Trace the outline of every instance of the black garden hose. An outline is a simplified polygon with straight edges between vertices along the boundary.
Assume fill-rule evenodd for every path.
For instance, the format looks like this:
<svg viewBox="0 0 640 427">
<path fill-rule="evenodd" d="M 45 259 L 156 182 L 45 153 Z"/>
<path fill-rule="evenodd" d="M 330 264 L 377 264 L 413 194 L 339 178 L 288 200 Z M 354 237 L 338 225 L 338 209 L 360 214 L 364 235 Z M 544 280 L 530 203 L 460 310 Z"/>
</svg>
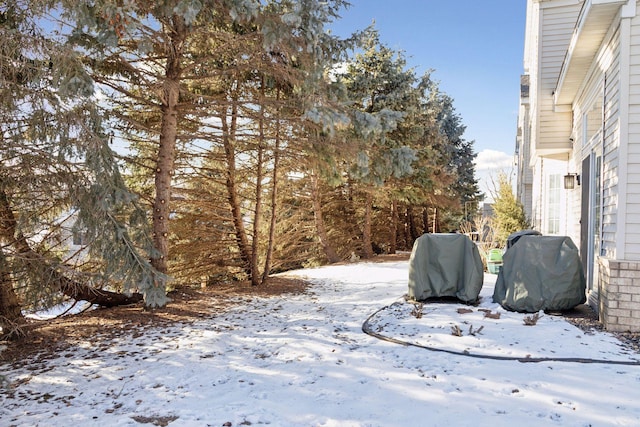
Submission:
<svg viewBox="0 0 640 427">
<path fill-rule="evenodd" d="M 528 357 L 520 357 L 498 356 L 476 354 L 465 351 L 457 351 L 428 346 L 410 342 L 391 337 L 386 336 L 372 330 L 371 325 L 371 319 L 381 312 L 389 308 L 391 306 L 384 306 L 369 316 L 362 325 L 362 331 L 368 335 L 384 341 L 405 346 L 410 346 L 436 352 L 440 352 L 455 355 L 483 359 L 506 361 L 515 361 L 523 363 L 562 362 L 568 362 L 588 364 L 604 364 L 615 365 L 640 366 L 640 361 L 629 361 L 603 360 L 587 358 L 579 358 L 571 357 L 567 358 L 551 357 L 542 357 L 538 358 Z"/>
</svg>

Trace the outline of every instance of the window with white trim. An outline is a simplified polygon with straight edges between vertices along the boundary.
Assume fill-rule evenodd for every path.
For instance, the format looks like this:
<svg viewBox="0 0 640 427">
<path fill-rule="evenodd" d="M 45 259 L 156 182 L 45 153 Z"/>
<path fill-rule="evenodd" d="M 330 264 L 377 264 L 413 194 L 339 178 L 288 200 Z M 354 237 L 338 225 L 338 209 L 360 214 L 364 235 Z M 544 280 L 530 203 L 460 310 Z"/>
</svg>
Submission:
<svg viewBox="0 0 640 427">
<path fill-rule="evenodd" d="M 554 174 L 548 176 L 547 201 L 547 227 L 546 234 L 560 234 L 561 204 L 563 180 L 563 174 Z"/>
</svg>

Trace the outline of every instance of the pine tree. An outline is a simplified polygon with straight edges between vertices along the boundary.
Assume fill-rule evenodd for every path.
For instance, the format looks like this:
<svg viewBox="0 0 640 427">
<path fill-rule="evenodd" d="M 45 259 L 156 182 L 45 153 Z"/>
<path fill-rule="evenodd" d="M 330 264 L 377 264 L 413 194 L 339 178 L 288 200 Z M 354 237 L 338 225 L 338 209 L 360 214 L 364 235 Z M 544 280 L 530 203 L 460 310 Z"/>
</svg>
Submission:
<svg viewBox="0 0 640 427">
<path fill-rule="evenodd" d="M 433 219 L 437 219 L 437 209 L 445 210 L 450 209 L 456 204 L 452 201 L 455 197 L 450 190 L 458 172 L 450 167 L 451 157 L 454 153 L 439 120 L 443 97 L 436 82 L 432 81 L 428 71 L 421 78 L 417 86 L 417 93 L 412 112 L 400 123 L 400 129 L 406 128 L 403 135 L 403 141 L 408 142 L 416 152 L 418 160 L 414 162 L 413 174 L 405 178 L 394 180 L 391 188 L 392 210 L 388 215 L 400 223 L 395 228 L 395 238 L 401 240 L 403 249 L 410 250 L 414 242 L 421 234 L 438 230 L 437 221 L 435 228 Z"/>
<path fill-rule="evenodd" d="M 166 290 L 169 258 L 170 222 L 172 211 L 172 192 L 176 171 L 176 161 L 180 156 L 178 144 L 193 141 L 188 115 L 196 98 L 190 93 L 187 83 L 200 77 L 197 73 L 203 70 L 193 55 L 192 45 L 216 35 L 216 23 L 222 22 L 232 24 L 231 20 L 241 21 L 254 19 L 260 7 L 259 2 L 248 0 L 174 1 L 162 2 L 132 1 L 115 6 L 109 2 L 96 2 L 90 6 L 84 2 L 68 2 L 65 15 L 76 27 L 69 40 L 85 53 L 92 70 L 92 77 L 114 98 L 124 97 L 128 103 L 127 110 L 114 110 L 113 116 L 127 132 L 137 134 L 140 139 L 149 138 L 156 141 L 155 150 L 150 159 L 153 166 L 153 194 L 150 209 L 154 250 L 151 254 L 151 265 L 162 274 L 154 276 L 153 283 L 141 283 L 147 307 L 163 306 L 166 302 Z M 141 112 L 148 118 L 148 122 L 140 120 Z"/>
<path fill-rule="evenodd" d="M 352 120 L 352 136 L 351 141 L 357 143 L 359 148 L 356 159 L 351 164 L 349 175 L 356 182 L 362 183 L 357 194 L 362 198 L 362 255 L 366 258 L 373 257 L 372 232 L 372 211 L 377 190 L 389 180 L 413 174 L 412 164 L 416 158 L 416 152 L 402 141 L 393 138 L 393 132 L 406 114 L 406 106 L 414 91 L 415 76 L 412 70 L 407 70 L 405 60 L 401 52 L 395 52 L 380 43 L 377 32 L 372 31 L 364 41 L 362 53 L 358 53 L 353 61 L 349 63 L 345 74 L 341 76 L 344 81 L 355 110 Z"/>
<path fill-rule="evenodd" d="M 459 205 L 459 212 L 464 210 L 465 203 L 471 206 L 472 211 L 477 210 L 478 203 L 483 197 L 480 191 L 477 180 L 475 177 L 475 166 L 474 161 L 476 154 L 473 150 L 474 141 L 469 141 L 463 138 L 466 128 L 462 123 L 462 118 L 457 114 L 453 105 L 453 99 L 446 95 L 442 95 L 440 101 L 440 106 L 439 119 L 442 131 L 446 135 L 451 153 L 449 166 L 450 170 L 455 171 L 456 177 L 455 181 L 451 184 L 451 192 L 456 195 Z M 457 228 L 458 219 L 453 226 Z"/>
<path fill-rule="evenodd" d="M 295 142 L 292 137 L 306 110 L 316 107 L 309 99 L 317 99 L 315 86 L 322 77 L 324 62 L 318 59 L 332 53 L 334 39 L 324 31 L 325 24 L 336 16 L 344 1 L 318 2 L 306 0 L 287 2 L 220 1 L 202 3 L 185 1 L 149 6 L 147 2 L 132 2 L 115 9 L 101 5 L 88 11 L 80 7 L 71 10 L 73 19 L 88 32 L 71 39 L 89 53 L 93 76 L 108 92 L 121 94 L 111 97 L 113 121 L 120 137 L 129 139 L 135 152 L 131 168 L 135 173 L 136 186 L 150 203 L 156 251 L 153 264 L 159 270 L 189 280 L 210 275 L 218 267 L 238 268 L 256 285 L 265 280 L 274 263 L 280 179 L 287 174 L 280 171 L 290 157 L 295 158 Z M 230 250 L 227 238 L 221 239 L 211 256 L 185 257 L 186 253 L 194 253 L 197 247 L 190 247 L 191 240 L 210 241 L 190 232 L 187 220 L 196 218 L 210 228 L 212 236 L 230 230 L 236 244 Z M 226 213 L 217 206 L 218 218 L 205 219 L 201 202 L 211 205 L 225 199 Z M 151 296 L 146 303 L 158 305 L 163 283 L 157 283 Z M 181 251 L 168 251 L 171 244 L 177 244 Z M 217 179 L 216 185 L 205 183 L 210 178 Z M 176 232 L 167 228 L 176 223 Z"/>
<path fill-rule="evenodd" d="M 0 317 L 10 323 L 20 320 L 13 289 L 19 289 L 19 305 L 38 308 L 56 303 L 63 295 L 104 305 L 135 302 L 136 298 L 112 292 L 130 289 L 155 272 L 140 253 L 129 233 L 130 229 L 119 213 L 124 206 L 135 202 L 126 190 L 108 142 L 101 116 L 93 98 L 93 85 L 82 65 L 81 58 L 39 27 L 46 10 L 41 2 L 11 2 L 0 10 L 0 31 L 3 42 L 0 51 L 0 62 L 11 66 L 0 69 L 0 104 L 2 149 L 0 159 L 0 240 L 2 244 L 2 303 Z M 78 264 L 79 258 L 68 252 L 70 233 L 82 230 L 87 244 L 84 263 Z"/>
</svg>

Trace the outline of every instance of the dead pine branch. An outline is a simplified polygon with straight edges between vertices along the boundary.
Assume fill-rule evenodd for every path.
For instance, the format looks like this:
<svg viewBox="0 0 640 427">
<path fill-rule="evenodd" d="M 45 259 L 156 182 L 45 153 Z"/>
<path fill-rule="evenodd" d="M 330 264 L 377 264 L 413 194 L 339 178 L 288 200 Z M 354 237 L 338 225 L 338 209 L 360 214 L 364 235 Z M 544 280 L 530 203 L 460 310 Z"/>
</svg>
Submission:
<svg viewBox="0 0 640 427">
<path fill-rule="evenodd" d="M 417 318 L 418 319 L 422 318 L 424 305 L 423 303 L 413 303 L 414 307 L 412 311 L 411 310 L 411 315 Z"/>
<path fill-rule="evenodd" d="M 0 316 L 0 322 L 3 326 L 2 334 L 0 334 L 0 340 L 19 340 L 25 338 L 27 335 L 23 327 L 26 325 L 13 321 L 5 316 Z"/>
<path fill-rule="evenodd" d="M 474 325 L 470 325 L 468 334 L 472 336 L 476 336 L 477 334 L 481 334 L 482 329 L 483 331 L 484 326 L 480 326 L 478 329 L 474 329 L 473 326 Z"/>
<path fill-rule="evenodd" d="M 451 328 L 451 335 L 455 336 L 462 337 L 463 335 L 462 331 L 458 325 L 453 325 Z"/>
<path fill-rule="evenodd" d="M 528 316 L 527 316 L 523 319 L 524 325 L 529 326 L 533 326 L 537 324 L 537 322 L 540 318 L 541 317 L 539 313 L 535 313 L 534 315 Z"/>
</svg>

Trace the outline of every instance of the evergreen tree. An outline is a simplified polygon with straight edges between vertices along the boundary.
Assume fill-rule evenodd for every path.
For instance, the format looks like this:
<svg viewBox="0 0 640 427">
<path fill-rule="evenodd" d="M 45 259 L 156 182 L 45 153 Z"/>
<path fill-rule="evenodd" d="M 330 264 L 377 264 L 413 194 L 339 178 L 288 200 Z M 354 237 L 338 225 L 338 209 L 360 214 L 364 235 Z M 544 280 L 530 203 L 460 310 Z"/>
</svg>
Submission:
<svg viewBox="0 0 640 427">
<path fill-rule="evenodd" d="M 529 228 L 530 226 L 525 214 L 523 205 L 516 198 L 513 192 L 512 184 L 506 174 L 502 172 L 498 176 L 497 181 L 497 189 L 493 195 L 494 199 L 493 207 L 494 213 L 494 224 L 496 240 L 499 244 L 504 245 L 509 235 L 514 232 Z"/>
<path fill-rule="evenodd" d="M 307 236 L 285 231 L 300 228 L 298 223 L 288 229 L 278 225 L 277 218 L 283 218 L 280 208 L 279 186 L 290 184 L 287 177 L 292 174 L 309 172 L 300 164 L 300 151 L 307 152 L 307 137 L 302 130 L 313 127 L 306 115 L 322 120 L 329 110 L 320 102 L 325 99 L 323 74 L 328 59 L 339 49 L 340 41 L 327 35 L 323 30 L 327 22 L 335 16 L 335 10 L 342 2 L 322 3 L 303 1 L 299 2 L 268 3 L 261 21 L 262 29 L 258 26 L 242 28 L 236 25 L 233 31 L 240 32 L 243 37 L 253 35 L 252 42 L 245 41 L 236 45 L 226 61 L 224 92 L 228 102 L 216 102 L 212 109 L 218 116 L 222 130 L 218 147 L 222 147 L 226 180 L 227 196 L 241 262 L 253 285 L 258 285 L 265 281 L 273 266 L 275 256 L 279 254 L 292 262 L 282 251 L 289 253 L 303 243 Z M 261 48 L 266 44 L 271 47 L 267 53 Z M 306 37 L 298 37 L 302 28 Z M 303 257 L 305 252 L 300 250 L 297 257 Z M 251 231 L 245 230 L 247 224 L 251 225 Z M 284 197 L 292 200 L 290 193 Z"/>
<path fill-rule="evenodd" d="M 61 294 L 105 305 L 128 303 L 137 300 L 111 291 L 133 288 L 155 273 L 138 249 L 120 212 L 124 206 L 135 202 L 126 190 L 108 142 L 101 117 L 93 98 L 93 85 L 82 65 L 81 58 L 42 30 L 38 25 L 44 17 L 46 9 L 40 1 L 18 2 L 10 1 L 0 8 L 0 31 L 3 42 L 0 51 L 0 63 L 12 65 L 0 69 L 1 154 L 0 159 L 0 229 L 3 300 L 0 304 L 0 319 L 6 319 L 8 324 L 20 320 L 19 307 L 41 308 L 59 301 Z M 75 231 L 82 231 L 85 240 L 84 263 L 78 264 L 79 257 L 69 253 L 70 237 Z M 20 300 L 16 300 L 14 289 L 18 289 Z"/>
<path fill-rule="evenodd" d="M 273 265 L 279 179 L 287 174 L 279 170 L 295 152 L 292 130 L 305 112 L 317 108 L 318 81 L 323 77 L 324 57 L 332 55 L 337 41 L 323 30 L 345 1 L 318 2 L 306 0 L 277 2 L 221 1 L 206 2 L 166 2 L 152 7 L 146 2 L 132 2 L 114 9 L 100 3 L 97 8 L 85 9 L 81 6 L 72 9 L 73 19 L 81 28 L 72 39 L 89 54 L 93 76 L 108 92 L 121 94 L 110 98 L 114 122 L 122 137 L 130 139 L 136 155 L 132 163 L 137 185 L 150 205 L 156 251 L 151 263 L 160 271 L 179 274 L 184 281 L 208 275 L 205 264 L 194 266 L 181 252 L 169 253 L 169 246 L 172 242 L 184 249 L 194 240 L 204 242 L 201 235 L 195 236 L 186 221 L 197 217 L 212 230 L 212 235 L 231 230 L 236 248 L 229 249 L 224 238 L 215 248 L 221 259 L 211 259 L 209 268 L 238 266 L 255 286 L 266 278 Z M 229 212 L 222 214 L 220 207 L 211 211 L 220 213 L 215 221 L 203 219 L 201 204 L 206 197 L 208 205 L 225 200 Z M 161 305 L 165 284 L 157 283 L 146 291 L 147 305 Z M 169 223 L 180 223 L 180 234 L 169 231 Z M 188 259 L 204 263 L 207 256 Z M 214 177 L 219 185 L 202 182 Z M 207 196 L 206 188 L 215 192 Z"/>
<path fill-rule="evenodd" d="M 442 212 L 455 206 L 455 197 L 450 190 L 458 172 L 450 167 L 455 151 L 451 149 L 451 145 L 446 134 L 442 129 L 441 115 L 443 94 L 439 91 L 437 83 L 431 80 L 429 71 L 420 80 L 417 87 L 419 95 L 414 112 L 402 122 L 401 127 L 407 127 L 407 123 L 412 123 L 412 130 L 406 137 L 411 141 L 411 145 L 416 151 L 418 159 L 414 164 L 414 174 L 395 182 L 392 191 L 394 203 L 392 207 L 391 217 L 396 219 L 403 225 L 402 229 L 396 228 L 396 238 L 403 240 L 403 249 L 411 249 L 415 240 L 423 233 L 438 231 L 438 209 Z"/>
<path fill-rule="evenodd" d="M 363 198 L 362 208 L 362 255 L 367 258 L 373 257 L 372 236 L 372 211 L 377 188 L 383 186 L 389 179 L 402 177 L 413 174 L 412 164 L 416 158 L 415 150 L 404 144 L 402 140 L 395 139 L 393 131 L 397 129 L 399 123 L 407 113 L 407 106 L 412 105 L 411 99 L 415 90 L 413 86 L 416 80 L 413 71 L 406 69 L 406 61 L 401 53 L 393 51 L 379 42 L 378 34 L 372 30 L 364 41 L 362 53 L 358 53 L 353 61 L 349 63 L 345 74 L 341 77 L 344 81 L 355 111 L 352 121 L 352 142 L 356 142 L 359 148 L 355 161 L 351 163 L 349 173 L 352 180 L 361 184 L 358 190 L 359 196 Z"/>
<path fill-rule="evenodd" d="M 110 94 L 119 94 L 115 98 L 124 97 L 129 104 L 127 111 L 115 111 L 114 117 L 123 123 L 127 131 L 156 141 L 155 150 L 150 159 L 153 165 L 153 196 L 150 211 L 154 249 L 151 255 L 151 265 L 163 274 L 155 276 L 153 283 L 142 288 L 147 306 L 156 307 L 166 304 L 166 276 L 168 272 L 170 232 L 170 219 L 172 215 L 172 190 L 177 169 L 176 161 L 180 156 L 178 144 L 193 141 L 190 131 L 197 130 L 197 124 L 189 125 L 191 108 L 197 100 L 189 90 L 188 83 L 202 77 L 198 73 L 204 70 L 199 65 L 200 55 L 194 55 L 194 45 L 199 46 L 209 38 L 219 39 L 219 25 L 233 25 L 232 20 L 239 22 L 254 19 L 258 14 L 261 4 L 252 0 L 224 0 L 196 1 L 171 0 L 163 2 L 131 1 L 116 6 L 110 2 L 68 2 L 65 16 L 76 26 L 69 40 L 77 45 L 87 56 L 92 69 L 92 76 Z M 141 111 L 148 118 L 147 122 L 139 120 Z"/>
<path fill-rule="evenodd" d="M 455 172 L 456 178 L 451 187 L 451 192 L 456 195 L 459 205 L 458 212 L 464 211 L 465 202 L 470 210 L 476 212 L 479 202 L 483 197 L 479 189 L 478 182 L 475 176 L 475 166 L 474 161 L 476 154 L 473 150 L 473 141 L 469 141 L 463 138 L 466 128 L 462 123 L 461 117 L 457 114 L 453 105 L 453 99 L 446 95 L 442 95 L 440 101 L 440 110 L 438 119 L 440 122 L 442 130 L 447 138 L 451 152 L 449 166 L 450 170 Z M 457 228 L 460 221 L 456 221 L 455 228 Z M 466 217 L 462 220 L 468 220 Z"/>
</svg>

